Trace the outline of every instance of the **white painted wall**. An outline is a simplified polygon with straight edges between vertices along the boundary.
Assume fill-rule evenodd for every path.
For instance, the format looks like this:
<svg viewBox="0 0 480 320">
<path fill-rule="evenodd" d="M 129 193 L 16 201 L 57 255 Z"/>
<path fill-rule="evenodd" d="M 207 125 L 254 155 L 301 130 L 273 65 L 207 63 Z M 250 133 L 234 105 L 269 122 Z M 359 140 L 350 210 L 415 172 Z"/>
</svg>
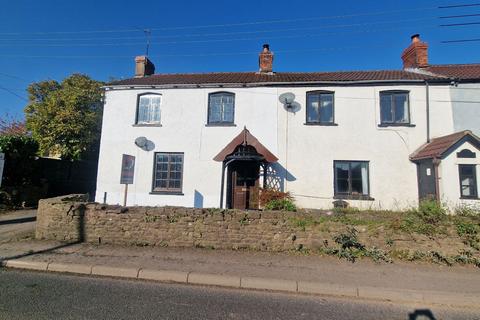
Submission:
<svg viewBox="0 0 480 320">
<path fill-rule="evenodd" d="M 453 86 L 450 88 L 452 104 L 454 127 L 455 125 L 455 131 L 470 130 L 479 137 L 480 135 L 480 84 L 476 83 L 464 84 L 460 83 L 457 87 Z"/>
<path fill-rule="evenodd" d="M 444 204 L 451 209 L 461 206 L 473 206 L 480 209 L 480 200 L 461 199 L 460 189 L 459 172 L 458 164 L 473 164 L 477 165 L 476 169 L 477 179 L 477 192 L 479 189 L 478 183 L 480 180 L 480 151 L 468 142 L 465 142 L 444 159 L 440 162 L 439 171 L 440 183 L 439 183 L 441 199 Z M 477 157 L 475 158 L 457 158 L 457 152 L 466 149 L 476 153 Z"/>
<path fill-rule="evenodd" d="M 425 85 L 393 85 L 389 86 L 274 87 L 239 88 L 149 89 L 110 90 L 106 92 L 98 177 L 96 201 L 103 202 L 104 192 L 107 192 L 107 203 L 123 203 L 123 186 L 119 184 L 122 153 L 137 156 L 135 183 L 129 187 L 128 205 L 173 205 L 194 206 L 195 190 L 203 196 L 203 207 L 218 207 L 220 197 L 221 164 L 211 159 L 246 126 L 255 137 L 279 158 L 278 167 L 286 168 L 289 174 L 282 185 L 296 197 L 297 206 L 309 208 L 331 208 L 333 199 L 333 160 L 370 160 L 370 194 L 374 201 L 349 201 L 354 207 L 398 209 L 415 205 L 418 197 L 416 167 L 409 159 L 409 155 L 426 141 Z M 151 195 L 154 152 L 184 152 L 183 196 L 175 195 Z M 378 127 L 380 120 L 379 91 L 392 89 L 409 90 L 411 121 L 414 127 Z M 335 92 L 335 121 L 339 126 L 305 126 L 305 104 L 306 92 L 312 90 L 329 90 Z M 452 107 L 449 103 L 450 93 L 448 86 L 437 86 L 430 92 L 431 124 L 432 137 L 453 133 Z M 206 127 L 208 94 L 217 91 L 227 91 L 235 93 L 235 127 Z M 162 93 L 162 127 L 134 127 L 137 95 L 146 92 Z M 296 114 L 287 112 L 278 100 L 279 94 L 293 91 L 301 108 Z M 155 143 L 155 151 L 147 152 L 136 147 L 133 142 L 137 136 L 144 136 Z"/>
</svg>

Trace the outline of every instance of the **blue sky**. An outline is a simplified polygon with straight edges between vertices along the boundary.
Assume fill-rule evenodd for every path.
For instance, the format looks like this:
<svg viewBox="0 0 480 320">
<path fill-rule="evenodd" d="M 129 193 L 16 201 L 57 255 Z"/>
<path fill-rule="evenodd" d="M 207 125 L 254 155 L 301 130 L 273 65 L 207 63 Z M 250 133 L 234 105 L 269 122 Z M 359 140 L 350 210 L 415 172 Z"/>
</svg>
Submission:
<svg viewBox="0 0 480 320">
<path fill-rule="evenodd" d="M 132 76 L 134 69 L 133 56 L 145 53 L 145 37 L 142 29 L 152 28 L 150 54 L 158 73 L 237 71 L 257 71 L 257 55 L 263 43 L 269 43 L 275 54 L 274 71 L 318 71 L 392 69 L 401 69 L 400 53 L 409 43 L 411 34 L 420 33 L 423 40 L 429 43 L 430 64 L 480 62 L 479 52 L 480 42 L 441 44 L 442 40 L 480 38 L 480 25 L 440 27 L 440 24 L 480 21 L 480 17 L 442 18 L 438 17 L 480 13 L 480 6 L 444 9 L 436 7 L 477 2 L 471 1 L 392 0 L 294 1 L 278 0 L 206 1 L 98 1 L 50 1 L 4 0 L 0 14 L 0 116 L 7 114 L 22 119 L 26 95 L 25 89 L 30 82 L 48 79 L 60 80 L 72 73 L 78 72 L 87 74 L 96 79 L 106 81 L 112 78 L 127 78 Z"/>
</svg>

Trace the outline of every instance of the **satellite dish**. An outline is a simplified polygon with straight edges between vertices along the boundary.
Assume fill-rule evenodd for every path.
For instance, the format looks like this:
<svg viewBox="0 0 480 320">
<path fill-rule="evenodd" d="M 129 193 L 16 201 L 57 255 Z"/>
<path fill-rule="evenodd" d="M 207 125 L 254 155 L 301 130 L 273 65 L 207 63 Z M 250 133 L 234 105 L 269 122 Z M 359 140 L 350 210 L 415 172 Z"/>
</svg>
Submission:
<svg viewBox="0 0 480 320">
<path fill-rule="evenodd" d="M 140 136 L 142 137 L 137 137 L 135 140 L 135 145 L 137 145 L 139 147 L 143 149 L 146 146 L 148 141 L 146 137 Z"/>
<path fill-rule="evenodd" d="M 292 105 L 295 99 L 295 95 L 293 93 L 289 92 L 285 93 L 284 93 L 279 96 L 279 101 L 287 107 L 287 108 L 291 108 Z"/>
</svg>

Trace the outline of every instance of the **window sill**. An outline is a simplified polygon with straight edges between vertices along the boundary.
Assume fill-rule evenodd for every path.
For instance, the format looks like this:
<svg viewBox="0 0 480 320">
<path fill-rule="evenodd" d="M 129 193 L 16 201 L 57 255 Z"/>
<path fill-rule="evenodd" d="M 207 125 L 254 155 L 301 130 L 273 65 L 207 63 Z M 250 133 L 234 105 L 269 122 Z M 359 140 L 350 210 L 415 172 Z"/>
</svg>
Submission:
<svg viewBox="0 0 480 320">
<path fill-rule="evenodd" d="M 480 198 L 478 197 L 471 197 L 461 196 L 460 199 L 465 200 L 480 200 Z"/>
<path fill-rule="evenodd" d="M 185 194 L 182 192 L 166 191 L 153 191 L 148 194 L 155 195 L 177 195 L 182 196 Z"/>
<path fill-rule="evenodd" d="M 382 123 L 377 125 L 379 126 L 377 127 L 416 127 L 416 125 L 415 124 L 405 123 Z"/>
<path fill-rule="evenodd" d="M 236 127 L 237 125 L 233 123 L 208 123 L 204 125 L 206 126 L 204 127 Z"/>
<path fill-rule="evenodd" d="M 352 195 L 336 195 L 332 198 L 334 199 L 349 200 L 355 200 L 370 201 L 374 201 L 375 199 L 369 196 L 365 196 L 359 195 L 358 196 Z"/>
<path fill-rule="evenodd" d="M 162 127 L 162 125 L 160 124 L 133 124 L 132 127 Z"/>
<path fill-rule="evenodd" d="M 304 125 L 311 126 L 338 126 L 338 124 L 337 123 L 325 122 L 308 122 L 304 123 Z"/>
</svg>

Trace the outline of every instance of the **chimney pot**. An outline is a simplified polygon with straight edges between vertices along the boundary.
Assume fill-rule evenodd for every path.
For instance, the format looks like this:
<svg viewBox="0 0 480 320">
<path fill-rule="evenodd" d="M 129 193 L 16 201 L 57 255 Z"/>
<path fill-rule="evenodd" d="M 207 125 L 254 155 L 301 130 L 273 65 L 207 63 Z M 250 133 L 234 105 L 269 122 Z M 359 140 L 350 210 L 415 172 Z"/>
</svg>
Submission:
<svg viewBox="0 0 480 320">
<path fill-rule="evenodd" d="M 147 56 L 139 56 L 135 57 L 135 77 L 138 78 L 153 75 L 155 71 L 155 67 L 153 63 L 149 60 Z"/>
<path fill-rule="evenodd" d="M 264 44 L 261 52 L 259 55 L 259 72 L 262 73 L 272 73 L 273 71 L 273 60 L 274 56 L 273 52 L 271 52 L 269 48 L 269 44 Z"/>
<path fill-rule="evenodd" d="M 420 40 L 420 34 L 415 34 L 411 36 L 411 42 L 410 46 L 406 48 L 403 52 L 401 56 L 403 63 L 403 69 L 412 68 L 421 68 L 428 67 L 428 44 Z"/>
<path fill-rule="evenodd" d="M 411 36 L 412 43 L 419 42 L 420 42 L 420 34 L 415 34 Z"/>
</svg>

